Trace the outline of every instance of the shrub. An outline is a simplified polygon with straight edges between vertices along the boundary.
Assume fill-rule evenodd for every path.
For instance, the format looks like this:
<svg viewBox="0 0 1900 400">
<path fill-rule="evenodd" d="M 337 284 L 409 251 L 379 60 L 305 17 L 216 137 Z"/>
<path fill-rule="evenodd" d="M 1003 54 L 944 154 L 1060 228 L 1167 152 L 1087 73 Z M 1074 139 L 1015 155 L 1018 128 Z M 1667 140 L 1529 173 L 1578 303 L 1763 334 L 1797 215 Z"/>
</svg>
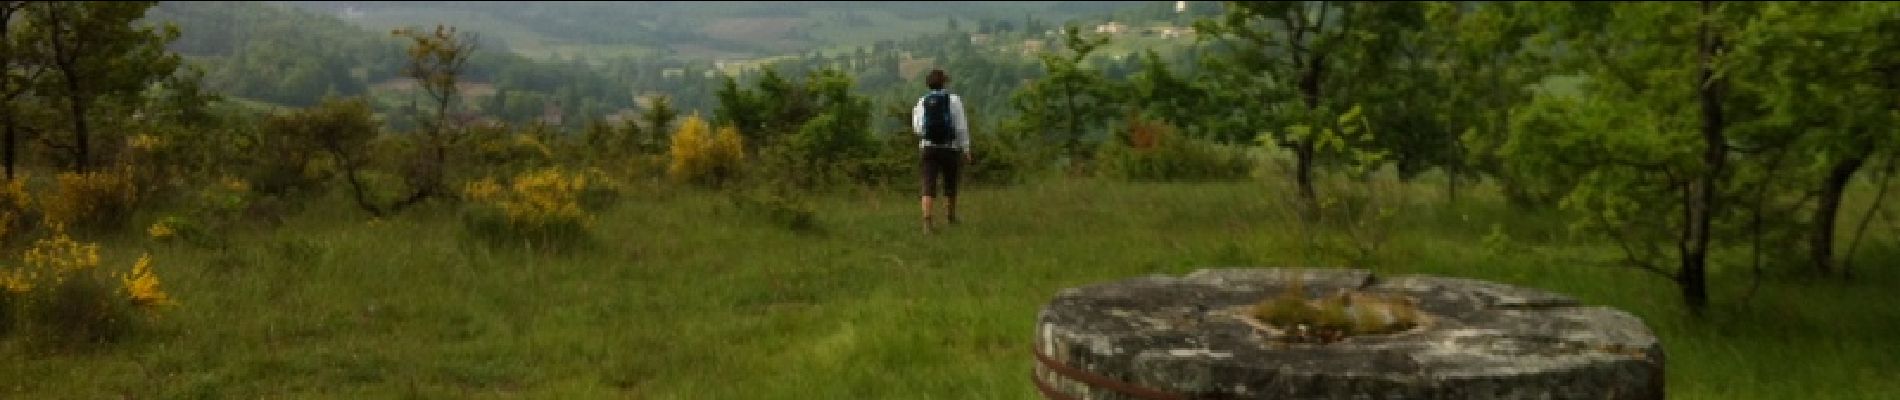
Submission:
<svg viewBox="0 0 1900 400">
<path fill-rule="evenodd" d="M 584 174 L 587 183 L 580 191 L 578 201 L 583 210 L 592 213 L 598 213 L 606 210 L 619 201 L 621 193 L 625 191 L 625 184 L 619 182 L 602 169 L 596 167 L 588 169 Z"/>
<path fill-rule="evenodd" d="M 315 106 L 282 115 L 273 115 L 263 120 L 258 137 L 258 158 L 247 179 L 255 184 L 257 192 L 272 195 L 318 193 L 325 189 L 325 183 L 344 169 L 357 167 L 366 157 L 365 144 L 379 132 L 367 99 L 355 98 L 326 98 Z"/>
<path fill-rule="evenodd" d="M 810 202 L 781 185 L 769 185 L 764 188 L 746 191 L 734 191 L 731 198 L 736 208 L 743 212 L 765 219 L 775 225 L 797 232 L 816 232 L 820 229 L 815 209 Z"/>
<path fill-rule="evenodd" d="M 101 172 L 61 173 L 56 176 L 56 188 L 40 200 L 46 223 L 52 226 L 92 228 L 107 230 L 123 227 L 132 213 L 138 198 L 137 188 L 125 173 Z"/>
<path fill-rule="evenodd" d="M 16 179 L 0 185 L 0 247 L 8 244 L 12 238 L 16 237 L 32 228 L 32 224 L 38 216 L 38 211 L 32 208 L 32 199 L 26 188 L 24 179 Z"/>
<path fill-rule="evenodd" d="M 1306 248 L 1324 259 L 1315 261 L 1374 267 L 1381 259 L 1382 251 L 1396 228 L 1398 213 L 1408 207 L 1409 198 L 1400 184 L 1383 179 L 1375 179 L 1367 182 L 1343 182 L 1330 180 L 1320 185 L 1315 219 L 1303 220 L 1300 227 L 1309 235 L 1310 245 Z"/>
<path fill-rule="evenodd" d="M 464 199 L 476 203 L 464 211 L 464 226 L 470 234 L 493 243 L 519 243 L 541 248 L 558 248 L 578 243 L 587 237 L 591 218 L 582 204 L 582 197 L 588 191 L 589 179 L 581 174 L 567 175 L 557 168 L 547 168 L 518 175 L 505 185 L 491 178 L 487 178 L 466 184 L 463 190 Z"/>
<path fill-rule="evenodd" d="M 673 136 L 669 149 L 670 163 L 667 170 L 667 175 L 675 181 L 705 184 L 717 186 L 736 176 L 744 160 L 743 141 L 737 128 L 729 126 L 720 128 L 716 136 L 710 133 L 707 123 L 697 114 L 687 117 Z"/>
<path fill-rule="evenodd" d="M 149 255 L 142 256 L 127 274 L 108 276 L 98 271 L 101 264 L 98 244 L 75 241 L 57 229 L 52 237 L 39 240 L 22 255 L 24 267 L 0 274 L 5 287 L 2 301 L 21 311 L 11 324 L 30 328 L 40 336 L 65 344 L 97 343 L 111 341 L 136 326 L 138 309 L 154 313 L 175 303 L 160 286 L 160 280 L 152 270 L 152 261 Z"/>
<path fill-rule="evenodd" d="M 1129 117 L 1127 129 L 1119 139 L 1101 147 L 1097 156 L 1099 172 L 1117 178 L 1141 181 L 1208 180 L 1227 180 L 1247 178 L 1253 169 L 1253 161 L 1242 151 L 1204 141 L 1178 136 L 1169 126 L 1137 117 Z"/>
</svg>

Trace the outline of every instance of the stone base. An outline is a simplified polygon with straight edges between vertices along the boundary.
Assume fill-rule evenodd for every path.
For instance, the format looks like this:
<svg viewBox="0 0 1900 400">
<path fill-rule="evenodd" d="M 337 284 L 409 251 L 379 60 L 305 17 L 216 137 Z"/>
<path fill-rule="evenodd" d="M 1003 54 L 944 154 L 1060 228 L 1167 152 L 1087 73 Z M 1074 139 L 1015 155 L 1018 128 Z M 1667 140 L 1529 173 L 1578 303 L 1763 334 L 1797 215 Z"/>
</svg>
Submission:
<svg viewBox="0 0 1900 400">
<path fill-rule="evenodd" d="M 1040 313 L 1035 352 L 1047 362 L 1037 362 L 1034 376 L 1053 398 L 1100 399 L 1194 398 L 1329 399 L 1662 399 L 1664 350 L 1639 318 L 1607 307 L 1583 306 L 1569 296 L 1477 280 L 1421 276 L 1380 279 L 1361 269 L 1215 269 L 1197 271 L 1184 277 L 1152 276 L 1062 290 Z M 1357 336 L 1326 344 L 1287 343 L 1280 332 L 1247 316 L 1249 307 L 1286 289 L 1295 278 L 1303 281 L 1308 298 L 1344 290 L 1410 296 L 1428 321 L 1409 331 L 1383 335 Z M 1153 393 L 1129 392 L 1149 388 Z"/>
</svg>

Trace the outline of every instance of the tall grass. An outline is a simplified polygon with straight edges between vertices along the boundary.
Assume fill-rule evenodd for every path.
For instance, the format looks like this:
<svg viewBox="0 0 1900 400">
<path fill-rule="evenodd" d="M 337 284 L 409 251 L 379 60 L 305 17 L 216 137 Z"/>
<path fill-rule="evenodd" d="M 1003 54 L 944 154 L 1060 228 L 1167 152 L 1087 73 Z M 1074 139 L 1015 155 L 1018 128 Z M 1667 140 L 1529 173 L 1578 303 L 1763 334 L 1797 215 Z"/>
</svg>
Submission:
<svg viewBox="0 0 1900 400">
<path fill-rule="evenodd" d="M 1027 377 L 1035 312 L 1060 288 L 1155 273 L 1178 274 L 1206 267 L 1338 265 L 1339 258 L 1308 248 L 1289 204 L 1291 187 L 1277 180 L 1236 183 L 1143 183 L 1050 179 L 1010 187 L 966 189 L 960 211 L 965 222 L 931 237 L 918 233 L 915 195 L 895 191 L 841 193 L 818 197 L 813 204 L 820 231 L 793 230 L 745 211 L 714 192 L 683 189 L 634 190 L 598 218 L 599 247 L 556 255 L 485 246 L 458 237 L 454 210 L 424 208 L 391 220 L 369 222 L 340 198 L 313 205 L 278 229 L 237 232 L 225 251 L 154 245 L 129 236 L 108 241 L 109 259 L 130 260 L 144 246 L 167 266 L 167 289 L 182 303 L 153 328 L 106 351 L 84 354 L 35 354 L 12 342 L 0 341 L 0 398 L 390 398 L 902 398 L 906 399 L 1035 398 Z M 1745 269 L 1714 271 L 1717 307 L 1706 320 L 1687 317 L 1671 284 L 1643 273 L 1607 266 L 1614 248 L 1568 235 L 1554 216 L 1510 210 L 1487 188 L 1467 189 L 1457 205 L 1445 204 L 1440 184 L 1389 184 L 1387 193 L 1404 193 L 1401 211 L 1386 222 L 1388 242 L 1362 266 L 1388 275 L 1424 273 L 1488 279 L 1563 292 L 1637 313 L 1659 333 L 1667 351 L 1671 398 L 1882 398 L 1900 392 L 1900 310 L 1890 292 L 1900 281 L 1890 229 L 1879 229 L 1859 263 L 1865 274 L 1852 283 L 1772 277 L 1751 301 L 1739 302 L 1749 277 Z"/>
</svg>

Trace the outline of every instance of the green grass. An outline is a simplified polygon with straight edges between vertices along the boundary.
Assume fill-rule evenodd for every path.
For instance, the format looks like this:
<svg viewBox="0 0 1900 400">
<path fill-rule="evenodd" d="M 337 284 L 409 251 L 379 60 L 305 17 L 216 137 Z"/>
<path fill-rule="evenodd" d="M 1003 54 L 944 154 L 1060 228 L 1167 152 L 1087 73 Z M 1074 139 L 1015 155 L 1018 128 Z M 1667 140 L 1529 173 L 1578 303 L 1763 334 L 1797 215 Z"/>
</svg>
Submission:
<svg viewBox="0 0 1900 400">
<path fill-rule="evenodd" d="M 459 239 L 460 226 L 448 210 L 427 208 L 372 224 L 339 198 L 315 204 L 279 229 L 230 232 L 237 244 L 228 253 L 149 243 L 133 235 L 105 239 L 109 265 L 122 267 L 148 248 L 166 288 L 182 303 L 149 332 L 89 354 L 35 355 L 14 341 L 0 341 L 0 397 L 11 398 L 608 398 L 901 398 L 906 399 L 1035 398 L 1027 377 L 1035 313 L 1058 289 L 1102 281 L 1228 265 L 1303 266 L 1330 263 L 1305 251 L 1284 202 L 1291 188 L 1269 183 L 1149 184 L 1048 180 L 1014 187 L 966 189 L 963 224 L 931 237 L 920 235 L 914 195 L 899 191 L 839 194 L 818 198 L 819 233 L 796 233 L 731 207 L 721 195 L 697 191 L 651 189 L 633 193 L 597 220 L 598 248 L 560 256 L 490 249 Z M 1900 310 L 1890 293 L 1900 276 L 1877 261 L 1897 259 L 1891 246 L 1875 246 L 1855 283 L 1773 278 L 1745 308 L 1737 300 L 1748 275 L 1725 272 L 1714 277 L 1718 306 L 1706 321 L 1685 317 L 1672 286 L 1654 277 L 1592 261 L 1615 257 L 1607 247 L 1569 238 L 1551 216 L 1506 211 L 1486 189 L 1471 189 L 1458 205 L 1445 205 L 1436 185 L 1402 187 L 1413 202 L 1394 222 L 1389 243 L 1369 267 L 1385 274 L 1425 273 L 1482 278 L 1554 290 L 1635 312 L 1655 328 L 1667 347 L 1670 397 L 1689 399 L 1877 398 L 1900 392 Z M 1495 223 L 1515 239 L 1496 250 L 1478 245 Z"/>
</svg>

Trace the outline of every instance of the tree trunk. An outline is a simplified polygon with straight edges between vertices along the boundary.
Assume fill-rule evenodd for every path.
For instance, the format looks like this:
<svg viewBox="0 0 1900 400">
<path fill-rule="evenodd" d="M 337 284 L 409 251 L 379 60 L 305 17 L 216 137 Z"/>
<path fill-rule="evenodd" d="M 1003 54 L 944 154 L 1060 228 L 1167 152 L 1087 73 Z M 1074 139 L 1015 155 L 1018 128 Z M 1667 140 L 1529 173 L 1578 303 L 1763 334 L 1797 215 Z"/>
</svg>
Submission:
<svg viewBox="0 0 1900 400">
<path fill-rule="evenodd" d="M 1447 188 L 1448 204 L 1457 205 L 1458 193 L 1458 187 L 1460 182 L 1459 173 L 1455 170 L 1447 170 Z"/>
<path fill-rule="evenodd" d="M 1294 148 L 1296 155 L 1296 166 L 1295 175 L 1298 193 L 1302 202 L 1308 207 L 1310 212 L 1317 212 L 1318 204 L 1312 178 L 1314 164 L 1315 146 L 1311 140 L 1304 140 L 1295 144 Z"/>
<path fill-rule="evenodd" d="M 69 74 L 67 86 L 73 95 L 69 100 L 75 138 L 75 144 L 72 150 L 75 160 L 76 172 L 87 172 L 90 166 L 89 157 L 89 133 L 86 118 L 86 103 L 79 94 L 79 86 L 77 80 Z"/>
<path fill-rule="evenodd" d="M 1858 151 L 1833 164 L 1820 189 L 1818 206 L 1813 216 L 1814 230 L 1811 234 L 1810 253 L 1812 263 L 1817 272 L 1823 275 L 1831 275 L 1834 270 L 1834 242 L 1838 213 L 1845 189 L 1855 173 L 1861 168 L 1870 152 L 1865 146 Z"/>
<path fill-rule="evenodd" d="M 70 150 L 75 159 L 75 169 L 79 172 L 85 172 L 89 166 L 89 134 L 85 116 L 87 97 L 82 91 L 77 63 L 79 49 L 71 48 L 83 45 L 76 43 L 67 43 L 61 28 L 71 28 L 74 23 L 66 19 L 57 3 L 52 3 L 46 14 L 52 53 L 52 63 L 61 75 L 67 90 L 66 96 L 72 116 L 75 144 Z"/>
<path fill-rule="evenodd" d="M 1702 159 L 1707 171 L 1690 184 L 1691 198 L 1686 206 L 1688 227 L 1686 245 L 1683 250 L 1678 282 L 1686 304 L 1694 314 L 1701 315 L 1707 307 L 1706 266 L 1713 215 L 1717 207 L 1716 186 L 1723 171 L 1727 148 L 1723 130 L 1724 122 L 1719 97 L 1719 83 L 1714 76 L 1713 59 L 1720 41 L 1710 29 L 1707 20 L 1713 11 L 1713 1 L 1703 0 L 1700 5 L 1704 20 L 1701 25 L 1699 94 L 1702 114 L 1701 133 L 1705 146 Z"/>
<path fill-rule="evenodd" d="M 1068 135 L 1067 145 L 1072 156 L 1072 159 L 1079 160 L 1082 156 L 1080 143 L 1080 138 L 1082 134 L 1079 127 L 1078 116 L 1079 111 L 1076 104 L 1076 90 L 1073 86 L 1073 83 L 1066 82 L 1064 84 Z"/>
<path fill-rule="evenodd" d="M 1315 188 L 1314 190 L 1312 179 L 1314 163 L 1316 155 L 1316 142 L 1311 138 L 1298 141 L 1295 145 L 1296 161 L 1296 183 L 1302 200 L 1314 217 L 1318 217 L 1319 205 Z M 1299 84 L 1305 106 L 1309 112 L 1316 111 L 1320 104 L 1322 71 L 1325 56 L 1315 54 L 1308 62 Z M 1317 131 L 1322 128 L 1316 123 L 1311 129 Z"/>
</svg>

